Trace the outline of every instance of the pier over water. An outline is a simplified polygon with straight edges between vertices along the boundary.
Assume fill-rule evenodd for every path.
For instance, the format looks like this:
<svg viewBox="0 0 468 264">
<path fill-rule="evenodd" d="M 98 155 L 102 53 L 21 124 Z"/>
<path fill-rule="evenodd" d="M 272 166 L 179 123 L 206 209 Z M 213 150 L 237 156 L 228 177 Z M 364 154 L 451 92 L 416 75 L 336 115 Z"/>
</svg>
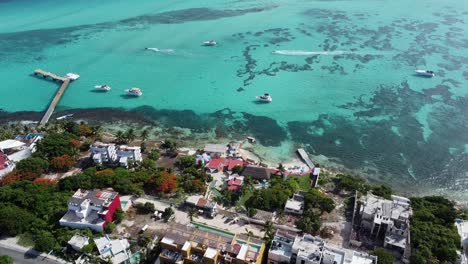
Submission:
<svg viewBox="0 0 468 264">
<path fill-rule="evenodd" d="M 56 74 L 39 69 L 34 70 L 34 75 L 38 76 L 42 76 L 44 78 L 50 78 L 54 81 L 58 81 L 62 82 L 61 86 L 60 87 L 57 91 L 40 122 L 39 121 L 39 126 L 45 125 L 49 120 L 54 111 L 56 106 L 60 100 L 66 89 L 69 85 L 71 81 L 76 79 L 80 77 L 79 76 L 74 74 L 67 74 L 67 77 L 63 77 Z"/>
</svg>

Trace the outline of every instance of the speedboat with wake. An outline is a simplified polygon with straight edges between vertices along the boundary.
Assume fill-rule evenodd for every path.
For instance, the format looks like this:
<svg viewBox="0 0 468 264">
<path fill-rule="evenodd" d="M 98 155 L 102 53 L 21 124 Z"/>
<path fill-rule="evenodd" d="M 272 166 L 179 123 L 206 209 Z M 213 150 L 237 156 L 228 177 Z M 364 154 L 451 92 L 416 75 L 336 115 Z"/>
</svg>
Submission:
<svg viewBox="0 0 468 264">
<path fill-rule="evenodd" d="M 96 84 L 95 89 L 103 91 L 107 91 L 111 90 L 111 87 L 107 85 L 103 84 L 105 85 L 97 85 Z"/>
<path fill-rule="evenodd" d="M 417 69 L 419 70 L 415 70 L 416 74 L 423 76 L 429 77 L 433 77 L 435 76 L 435 72 L 430 70 L 421 70 Z"/>
<path fill-rule="evenodd" d="M 256 98 L 258 101 L 267 102 L 272 102 L 272 100 L 271 96 L 267 93 L 264 94 L 259 96 L 256 96 Z"/>
<path fill-rule="evenodd" d="M 211 40 L 203 42 L 203 45 L 206 46 L 213 46 L 217 45 L 217 42 L 214 40 Z"/>
<path fill-rule="evenodd" d="M 141 88 L 134 87 L 130 89 L 126 89 L 125 91 L 128 95 L 137 96 L 141 96 L 142 94 L 141 90 L 139 89 Z"/>
</svg>

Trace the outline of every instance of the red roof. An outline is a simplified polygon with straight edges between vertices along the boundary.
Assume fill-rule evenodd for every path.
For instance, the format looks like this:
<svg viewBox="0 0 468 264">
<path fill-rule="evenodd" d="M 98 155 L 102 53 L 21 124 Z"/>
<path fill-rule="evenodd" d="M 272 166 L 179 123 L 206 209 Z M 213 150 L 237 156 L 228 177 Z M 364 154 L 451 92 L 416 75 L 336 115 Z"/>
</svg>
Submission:
<svg viewBox="0 0 468 264">
<path fill-rule="evenodd" d="M 207 167 L 211 169 L 219 169 L 221 167 L 225 166 L 226 160 L 225 158 L 220 158 L 218 159 L 211 159 Z"/>
<path fill-rule="evenodd" d="M 199 207 L 203 207 L 207 204 L 207 200 L 203 198 L 200 198 L 197 203 L 196 206 Z"/>
<path fill-rule="evenodd" d="M 239 166 L 244 166 L 244 162 L 241 160 L 234 160 L 232 159 L 228 161 L 228 170 L 232 170 L 234 167 Z"/>
<path fill-rule="evenodd" d="M 228 190 L 232 190 L 233 191 L 237 190 L 241 188 L 241 186 L 233 185 L 229 186 L 228 185 Z"/>
<path fill-rule="evenodd" d="M 0 170 L 4 169 L 8 167 L 7 161 L 8 161 L 6 154 L 5 156 L 1 151 L 0 154 Z"/>
<path fill-rule="evenodd" d="M 229 180 L 228 183 L 229 187 L 231 185 L 235 185 L 240 186 L 242 183 L 243 182 L 239 179 L 233 178 Z"/>
</svg>

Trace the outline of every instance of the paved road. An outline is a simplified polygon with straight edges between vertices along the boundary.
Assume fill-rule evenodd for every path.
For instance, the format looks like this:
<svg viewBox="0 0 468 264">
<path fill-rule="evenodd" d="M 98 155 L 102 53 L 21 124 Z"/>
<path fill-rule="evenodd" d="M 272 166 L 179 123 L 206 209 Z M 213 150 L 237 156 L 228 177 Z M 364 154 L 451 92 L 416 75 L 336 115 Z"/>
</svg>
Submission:
<svg viewBox="0 0 468 264">
<path fill-rule="evenodd" d="M 17 264 L 32 264 L 36 263 L 51 264 L 56 264 L 60 263 L 53 260 L 48 259 L 41 256 L 38 256 L 37 252 L 31 251 L 24 252 L 24 251 L 19 250 L 0 247 L 0 255 L 6 255 L 10 256 L 14 259 L 14 263 Z"/>
</svg>

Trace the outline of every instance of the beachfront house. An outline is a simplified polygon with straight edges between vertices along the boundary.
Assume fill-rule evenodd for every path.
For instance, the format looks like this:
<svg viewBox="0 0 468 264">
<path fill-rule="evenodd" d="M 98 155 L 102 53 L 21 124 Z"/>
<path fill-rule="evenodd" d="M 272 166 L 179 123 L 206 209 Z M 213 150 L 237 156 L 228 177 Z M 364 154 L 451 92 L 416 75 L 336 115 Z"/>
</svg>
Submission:
<svg viewBox="0 0 468 264">
<path fill-rule="evenodd" d="M 90 146 L 91 156 L 95 164 L 110 163 L 115 162 L 117 159 L 117 154 L 115 144 L 110 144 L 99 142 L 95 142 Z"/>
<path fill-rule="evenodd" d="M 265 245 L 262 240 L 241 234 L 237 235 L 233 234 L 210 227 L 202 226 L 196 228 L 179 224 L 172 224 L 166 232 L 160 243 L 161 252 L 159 258 L 156 262 L 163 264 L 185 263 L 192 264 L 216 264 L 220 263 L 233 264 L 261 264 L 263 259 L 263 253 L 265 249 Z"/>
<path fill-rule="evenodd" d="M 250 166 L 246 166 L 242 172 L 241 175 L 247 177 L 252 177 L 253 179 L 262 180 L 269 180 L 271 176 L 271 172 L 268 168 L 253 166 L 248 165 Z"/>
<path fill-rule="evenodd" d="M 207 165 L 206 168 L 208 168 L 211 174 L 212 173 L 223 172 L 228 163 L 228 161 L 226 158 L 220 157 L 222 158 L 212 158 Z"/>
<path fill-rule="evenodd" d="M 72 197 L 68 201 L 68 211 L 59 221 L 59 225 L 77 229 L 82 229 L 89 228 L 95 231 L 99 232 L 103 231 L 107 223 L 112 222 L 116 209 L 121 208 L 120 198 L 118 193 L 110 190 L 91 190 L 93 191 L 78 189 Z"/>
<path fill-rule="evenodd" d="M 360 226 L 370 234 L 370 237 L 376 239 L 383 238 L 383 246 L 387 248 L 396 250 L 405 256 L 409 248 L 409 243 L 410 219 L 412 212 L 409 199 L 401 196 L 392 195 L 390 200 L 379 197 L 369 193 L 368 195 L 363 197 L 361 201 L 362 205 L 359 212 L 361 220 Z"/>
<path fill-rule="evenodd" d="M 296 235 L 285 231 L 278 230 L 273 240 L 268 253 L 268 264 L 351 264 L 377 264 L 377 258 L 378 257 L 361 252 L 349 250 L 326 243 L 326 240 L 306 234 L 302 236 L 294 236 Z"/>
<path fill-rule="evenodd" d="M 95 142 L 90 146 L 91 156 L 95 164 L 112 163 L 118 162 L 119 166 L 123 167 L 128 168 L 130 160 L 137 161 L 142 161 L 141 148 L 137 146 L 129 146 L 123 145 L 118 147 L 114 144 L 109 143 Z"/>
<path fill-rule="evenodd" d="M 137 147 L 122 145 L 116 150 L 119 162 L 119 165 L 122 167 L 128 168 L 129 162 L 130 160 L 135 161 L 141 162 L 143 159 L 141 153 L 141 148 Z"/>
<path fill-rule="evenodd" d="M 43 138 L 42 134 L 27 134 L 28 137 L 24 136 L 19 136 L 15 139 L 8 139 L 0 142 L 0 178 L 12 171 L 15 167 L 16 163 L 31 156 L 36 150 L 36 143 Z"/>
<path fill-rule="evenodd" d="M 297 192 L 299 193 L 295 193 L 292 198 L 288 199 L 285 205 L 284 212 L 287 213 L 291 214 L 302 215 L 304 210 L 304 199 L 305 193 L 303 192 Z"/>
<path fill-rule="evenodd" d="M 206 144 L 203 150 L 205 150 L 203 151 L 212 157 L 212 158 L 216 158 L 225 157 L 227 152 L 227 146 L 222 144 Z"/>
<path fill-rule="evenodd" d="M 94 242 L 99 252 L 99 256 L 102 261 L 109 261 L 114 264 L 129 263 L 130 253 L 129 248 L 130 250 L 130 245 L 127 239 L 110 239 L 106 234 L 106 236 L 94 239 Z"/>
</svg>

